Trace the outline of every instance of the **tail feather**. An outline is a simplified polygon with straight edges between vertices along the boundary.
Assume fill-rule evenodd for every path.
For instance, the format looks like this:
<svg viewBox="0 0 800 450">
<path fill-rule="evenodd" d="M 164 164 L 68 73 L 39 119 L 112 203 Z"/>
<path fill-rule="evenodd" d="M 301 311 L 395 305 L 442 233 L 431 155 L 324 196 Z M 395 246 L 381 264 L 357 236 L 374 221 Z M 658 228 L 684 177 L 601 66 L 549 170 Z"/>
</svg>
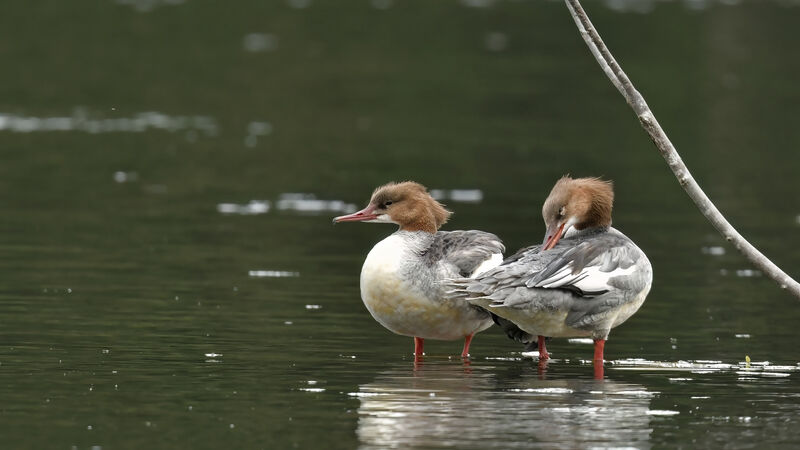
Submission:
<svg viewBox="0 0 800 450">
<path fill-rule="evenodd" d="M 532 342 L 536 343 L 536 337 L 524 331 L 511 321 L 500 317 L 495 314 L 490 312 L 492 319 L 504 332 L 510 339 L 523 344 L 529 344 Z"/>
</svg>

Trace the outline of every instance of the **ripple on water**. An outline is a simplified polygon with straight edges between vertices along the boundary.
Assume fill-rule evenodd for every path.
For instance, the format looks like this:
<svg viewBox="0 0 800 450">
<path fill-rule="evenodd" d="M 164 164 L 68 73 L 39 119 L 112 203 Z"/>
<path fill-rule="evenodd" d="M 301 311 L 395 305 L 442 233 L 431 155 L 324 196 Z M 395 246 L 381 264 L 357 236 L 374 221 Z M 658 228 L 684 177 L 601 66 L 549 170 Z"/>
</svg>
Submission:
<svg viewBox="0 0 800 450">
<path fill-rule="evenodd" d="M 374 9 L 382 10 L 386 10 L 388 9 L 393 5 L 394 1 L 392 0 L 371 0 L 371 4 Z"/>
<path fill-rule="evenodd" d="M 480 203 L 483 199 L 483 192 L 478 189 L 430 189 L 430 195 L 438 201 L 448 201 L 464 203 Z"/>
<path fill-rule="evenodd" d="M 345 202 L 341 200 L 332 200 L 318 199 L 315 194 L 307 193 L 282 193 L 274 203 L 269 200 L 252 200 L 243 204 L 228 202 L 217 204 L 217 211 L 222 214 L 231 215 L 256 215 L 269 213 L 274 208 L 279 211 L 293 212 L 312 215 L 326 213 L 342 213 L 347 214 L 355 212 L 359 208 L 354 204 Z"/>
<path fill-rule="evenodd" d="M 663 370 L 676 371 L 686 371 L 696 374 L 725 373 L 734 373 L 742 379 L 761 377 L 772 378 L 783 378 L 791 376 L 792 372 L 800 371 L 800 366 L 778 365 L 773 365 L 768 361 L 762 361 L 740 362 L 733 364 L 724 363 L 720 361 L 712 360 L 678 361 L 673 362 L 653 361 L 638 358 L 610 361 L 612 369 L 623 370 L 659 371 Z M 689 381 L 691 378 L 670 378 L 670 381 Z"/>
<path fill-rule="evenodd" d="M 287 4 L 291 7 L 297 9 L 303 9 L 307 8 L 312 5 L 312 0 L 287 0 Z"/>
<path fill-rule="evenodd" d="M 243 47 L 246 51 L 255 53 L 260 52 L 267 52 L 276 50 L 278 45 L 277 39 L 275 35 L 267 33 L 249 33 L 243 37 Z"/>
<path fill-rule="evenodd" d="M 272 133 L 273 128 L 271 122 L 261 121 L 251 121 L 247 127 L 247 134 L 244 140 L 244 145 L 250 148 L 257 146 L 258 141 L 259 136 L 266 136 Z"/>
<path fill-rule="evenodd" d="M 267 200 L 252 200 L 246 204 L 226 203 L 221 203 L 217 205 L 217 211 L 222 214 L 254 215 L 264 214 L 270 211 L 271 203 Z"/>
<path fill-rule="evenodd" d="M 323 213 L 332 212 L 351 213 L 357 210 L 357 205 L 338 200 L 329 200 L 317 199 L 316 195 L 308 193 L 284 193 L 280 195 L 276 205 L 276 209 L 284 211 L 292 211 L 304 213 Z"/>
<path fill-rule="evenodd" d="M 129 172 L 121 171 L 116 171 L 113 175 L 114 182 L 121 183 L 133 182 L 138 181 L 138 173 L 133 171 Z"/>
<path fill-rule="evenodd" d="M 720 256 L 725 255 L 726 252 L 724 247 L 718 246 L 705 246 L 701 248 L 702 253 L 714 256 Z"/>
<path fill-rule="evenodd" d="M 570 394 L 574 392 L 572 389 L 564 388 L 526 388 L 524 389 L 510 389 L 507 391 L 512 392 L 539 393 L 542 394 Z"/>
<path fill-rule="evenodd" d="M 187 0 L 114 0 L 117 4 L 129 6 L 140 12 L 149 12 L 161 6 L 175 6 L 184 4 Z"/>
<path fill-rule="evenodd" d="M 649 415 L 658 416 L 671 416 L 680 414 L 680 412 L 679 411 L 669 410 L 651 410 L 647 411 L 648 416 Z"/>
<path fill-rule="evenodd" d="M 0 131 L 4 130 L 21 133 L 70 131 L 79 131 L 93 134 L 123 132 L 145 132 L 151 130 L 158 130 L 170 132 L 187 131 L 201 131 L 207 136 L 216 136 L 218 132 L 218 125 L 216 119 L 208 116 L 174 116 L 159 112 L 150 111 L 138 113 L 128 117 L 104 117 L 97 113 L 90 114 L 85 108 L 76 108 L 70 116 L 45 117 L 27 116 L 14 114 L 0 113 Z"/>
<path fill-rule="evenodd" d="M 252 270 L 248 272 L 248 276 L 255 278 L 278 278 L 295 277 L 299 277 L 301 273 L 292 271 L 268 270 Z"/>
</svg>

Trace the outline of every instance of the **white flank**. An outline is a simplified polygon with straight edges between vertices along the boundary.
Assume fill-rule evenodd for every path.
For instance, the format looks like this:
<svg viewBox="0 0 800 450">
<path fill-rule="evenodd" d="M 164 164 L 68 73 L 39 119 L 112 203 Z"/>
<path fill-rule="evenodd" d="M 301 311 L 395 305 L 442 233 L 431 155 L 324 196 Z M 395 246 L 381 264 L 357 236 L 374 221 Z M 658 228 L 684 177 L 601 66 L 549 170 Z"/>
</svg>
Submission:
<svg viewBox="0 0 800 450">
<path fill-rule="evenodd" d="M 618 268 L 609 272 L 604 272 L 597 266 L 593 266 L 585 268 L 577 274 L 572 274 L 572 262 L 550 277 L 536 284 L 536 287 L 541 287 L 551 289 L 571 285 L 585 292 L 589 292 L 610 290 L 609 280 L 613 278 L 632 274 L 635 269 L 635 265 L 631 265 L 626 269 Z"/>
<path fill-rule="evenodd" d="M 498 266 L 502 263 L 503 259 L 503 254 L 495 253 L 487 260 L 480 264 L 470 276 L 472 278 L 482 273 L 492 269 Z"/>
</svg>

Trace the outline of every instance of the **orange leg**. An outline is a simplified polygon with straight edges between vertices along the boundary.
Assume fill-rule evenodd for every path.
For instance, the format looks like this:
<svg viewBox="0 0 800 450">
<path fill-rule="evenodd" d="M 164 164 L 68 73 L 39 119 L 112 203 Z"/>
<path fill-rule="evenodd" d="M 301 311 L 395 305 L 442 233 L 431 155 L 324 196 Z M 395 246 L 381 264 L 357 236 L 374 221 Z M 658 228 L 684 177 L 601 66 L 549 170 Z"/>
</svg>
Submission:
<svg viewBox="0 0 800 450">
<path fill-rule="evenodd" d="M 474 333 L 471 334 L 466 336 L 465 337 L 465 338 L 463 350 L 461 356 L 463 358 L 469 357 L 469 349 Z"/>
<path fill-rule="evenodd" d="M 594 356 L 593 360 L 594 372 L 594 378 L 600 380 L 604 378 L 604 348 L 605 340 L 601 339 L 596 339 L 594 342 Z"/>
<path fill-rule="evenodd" d="M 420 356 L 424 355 L 424 342 L 423 338 L 415 337 L 414 338 L 415 348 L 414 352 L 415 356 Z"/>
<path fill-rule="evenodd" d="M 539 335 L 537 339 L 538 339 L 538 343 L 539 359 L 541 361 L 547 360 L 550 357 L 546 349 L 545 342 L 545 336 L 544 336 Z"/>
<path fill-rule="evenodd" d="M 601 364 L 604 360 L 604 349 L 605 339 L 595 339 L 594 342 L 594 356 L 593 361 L 599 361 Z"/>
<path fill-rule="evenodd" d="M 602 361 L 595 361 L 593 362 L 594 370 L 594 379 L 598 380 L 602 380 L 604 377 L 604 367 Z"/>
</svg>

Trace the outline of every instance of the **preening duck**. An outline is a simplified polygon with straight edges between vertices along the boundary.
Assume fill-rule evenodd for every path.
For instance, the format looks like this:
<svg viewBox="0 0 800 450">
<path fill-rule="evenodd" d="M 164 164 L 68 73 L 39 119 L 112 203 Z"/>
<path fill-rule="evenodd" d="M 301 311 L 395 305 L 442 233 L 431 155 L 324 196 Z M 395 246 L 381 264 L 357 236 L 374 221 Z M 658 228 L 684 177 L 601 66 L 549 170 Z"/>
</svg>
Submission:
<svg viewBox="0 0 800 450">
<path fill-rule="evenodd" d="M 542 244 L 524 248 L 495 268 L 470 279 L 463 278 L 451 281 L 451 296 L 467 299 L 469 303 L 483 307 L 500 317 L 514 324 L 528 336 L 515 335 L 519 340 L 532 340 L 537 337 L 540 361 L 548 358 L 544 337 L 591 337 L 594 341 L 594 361 L 602 365 L 605 343 L 611 330 L 632 316 L 644 302 L 652 283 L 652 267 L 646 255 L 625 235 L 611 226 L 613 195 L 612 182 L 594 178 L 572 178 L 565 176 L 556 183 L 543 205 L 542 214 L 547 230 Z"/>
</svg>

